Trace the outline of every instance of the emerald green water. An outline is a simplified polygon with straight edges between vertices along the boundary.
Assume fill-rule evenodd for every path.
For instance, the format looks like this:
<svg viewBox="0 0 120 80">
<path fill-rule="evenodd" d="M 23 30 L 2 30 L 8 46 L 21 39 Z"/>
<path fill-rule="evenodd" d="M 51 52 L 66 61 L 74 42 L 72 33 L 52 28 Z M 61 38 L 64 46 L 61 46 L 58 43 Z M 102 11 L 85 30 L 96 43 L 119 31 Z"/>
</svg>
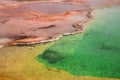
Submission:
<svg viewBox="0 0 120 80">
<path fill-rule="evenodd" d="M 115 8 L 107 9 L 102 9 L 94 11 L 93 14 L 95 16 L 95 20 L 94 20 L 87 26 L 87 30 L 83 33 L 69 36 L 66 36 L 55 42 L 56 43 L 49 48 L 41 55 L 37 56 L 37 60 L 44 63 L 48 67 L 58 68 L 56 69 L 64 70 L 73 75 L 82 76 L 90 76 L 103 77 L 116 78 L 120 78 L 120 7 L 113 7 Z"/>
</svg>

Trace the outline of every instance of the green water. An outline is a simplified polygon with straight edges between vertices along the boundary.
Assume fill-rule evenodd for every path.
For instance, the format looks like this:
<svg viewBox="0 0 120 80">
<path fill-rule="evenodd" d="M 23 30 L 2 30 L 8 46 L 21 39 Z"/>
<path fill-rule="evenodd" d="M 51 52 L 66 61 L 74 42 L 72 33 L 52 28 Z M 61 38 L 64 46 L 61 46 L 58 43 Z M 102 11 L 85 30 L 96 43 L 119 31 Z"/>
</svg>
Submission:
<svg viewBox="0 0 120 80">
<path fill-rule="evenodd" d="M 106 9 L 102 9 L 94 11 L 95 20 L 94 20 L 87 26 L 87 30 L 83 33 L 70 36 L 66 36 L 55 42 L 55 44 L 46 50 L 43 54 L 38 56 L 37 59 L 39 61 L 45 63 L 46 66 L 49 67 L 58 68 L 56 69 L 64 70 L 73 75 L 82 76 L 90 76 L 103 77 L 116 78 L 120 78 L 120 6 L 119 8 L 115 7 L 116 8 Z"/>
</svg>

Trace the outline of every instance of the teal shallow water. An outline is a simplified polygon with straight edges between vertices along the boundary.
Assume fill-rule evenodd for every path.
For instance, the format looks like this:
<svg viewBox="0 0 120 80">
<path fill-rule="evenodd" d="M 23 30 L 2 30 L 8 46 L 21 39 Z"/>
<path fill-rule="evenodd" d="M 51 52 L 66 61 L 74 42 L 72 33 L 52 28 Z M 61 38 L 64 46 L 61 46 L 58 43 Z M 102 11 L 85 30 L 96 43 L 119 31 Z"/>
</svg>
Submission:
<svg viewBox="0 0 120 80">
<path fill-rule="evenodd" d="M 102 9 L 94 11 L 95 20 L 88 24 L 87 29 L 84 33 L 68 36 L 66 36 L 55 42 L 55 44 L 53 45 L 45 51 L 42 55 L 38 55 L 37 60 L 44 63 L 48 67 L 52 67 L 69 72 L 71 74 L 79 76 L 88 76 L 105 77 L 116 78 L 120 78 L 120 7 L 113 7 L 115 8 L 107 9 Z"/>
</svg>

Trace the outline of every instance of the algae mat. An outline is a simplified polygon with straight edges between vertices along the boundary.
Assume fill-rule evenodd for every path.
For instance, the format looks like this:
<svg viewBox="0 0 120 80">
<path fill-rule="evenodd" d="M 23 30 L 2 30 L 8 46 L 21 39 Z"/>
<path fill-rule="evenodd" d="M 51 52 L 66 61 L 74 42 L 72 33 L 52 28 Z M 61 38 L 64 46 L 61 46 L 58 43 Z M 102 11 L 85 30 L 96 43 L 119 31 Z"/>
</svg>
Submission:
<svg viewBox="0 0 120 80">
<path fill-rule="evenodd" d="M 116 78 L 120 79 L 120 35 L 119 37 L 120 33 L 120 7 L 112 7 L 114 8 L 109 8 L 101 9 L 93 11 L 93 15 L 95 16 L 95 20 L 90 23 L 87 28 L 87 31 L 83 32 L 85 33 L 70 36 L 64 37 L 58 41 L 44 52 L 43 54 L 38 56 L 37 59 L 39 61 L 45 63 L 47 67 L 53 67 L 62 70 L 64 70 L 71 74 L 79 76 L 92 76 L 99 77 Z"/>
<path fill-rule="evenodd" d="M 0 49 L 0 80 L 119 80 L 117 79 L 100 78 L 98 78 L 87 76 L 83 77 L 75 76 L 70 75 L 64 71 L 53 68 L 48 68 L 44 66 L 44 64 L 38 62 L 35 58 L 38 54 L 42 53 L 42 52 L 53 44 L 54 43 L 49 43 L 45 44 L 40 44 L 29 46 L 8 46 Z"/>
</svg>

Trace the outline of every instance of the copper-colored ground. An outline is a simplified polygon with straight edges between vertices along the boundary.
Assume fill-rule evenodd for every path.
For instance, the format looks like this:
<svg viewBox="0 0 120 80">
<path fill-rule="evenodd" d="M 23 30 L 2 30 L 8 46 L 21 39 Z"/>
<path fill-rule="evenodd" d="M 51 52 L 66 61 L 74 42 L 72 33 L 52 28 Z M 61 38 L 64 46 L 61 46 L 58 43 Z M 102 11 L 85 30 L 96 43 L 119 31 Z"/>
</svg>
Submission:
<svg viewBox="0 0 120 80">
<path fill-rule="evenodd" d="M 12 44 L 31 44 L 35 43 L 52 41 L 56 40 L 63 35 L 73 34 L 75 33 L 82 32 L 84 29 L 84 25 L 82 25 L 91 19 L 91 9 L 94 9 L 107 6 L 115 5 L 119 5 L 120 3 L 120 1 L 118 0 L 95 0 L 97 1 L 89 0 L 34 0 L 1 0 L 0 3 L 0 46 Z M 30 1 L 32 2 L 27 2 Z"/>
<path fill-rule="evenodd" d="M 92 18 L 90 12 L 91 14 L 91 9 L 94 9 L 100 7 L 115 5 L 119 5 L 120 3 L 120 1 L 118 0 L 95 0 L 97 1 L 89 0 L 36 0 L 36 2 L 32 0 L 28 0 L 33 2 L 27 2 L 27 0 L 23 0 L 20 2 L 21 0 L 1 0 L 0 5 L 0 40 L 3 39 L 0 42 L 0 45 L 19 44 L 31 44 L 35 43 L 52 41 L 56 40 L 63 35 L 73 34 L 75 33 L 82 32 L 84 29 L 84 25 L 82 25 L 88 21 Z M 5 42 L 3 41 L 7 39 L 8 39 L 8 43 L 6 40 Z"/>
<path fill-rule="evenodd" d="M 0 44 L 6 45 L 11 44 L 31 44 L 41 42 L 46 42 L 56 40 L 63 35 L 74 34 L 80 32 L 81 32 L 85 29 L 84 28 L 83 24 L 87 22 L 88 21 L 92 18 L 90 12 L 92 11 L 87 7 L 82 5 L 77 6 L 77 5 L 62 3 L 43 2 L 38 2 L 34 3 L 29 3 L 17 4 L 14 6 L 4 6 L 4 7 L 0 9 L 0 39 L 10 39 L 8 43 L 1 42 Z"/>
</svg>

